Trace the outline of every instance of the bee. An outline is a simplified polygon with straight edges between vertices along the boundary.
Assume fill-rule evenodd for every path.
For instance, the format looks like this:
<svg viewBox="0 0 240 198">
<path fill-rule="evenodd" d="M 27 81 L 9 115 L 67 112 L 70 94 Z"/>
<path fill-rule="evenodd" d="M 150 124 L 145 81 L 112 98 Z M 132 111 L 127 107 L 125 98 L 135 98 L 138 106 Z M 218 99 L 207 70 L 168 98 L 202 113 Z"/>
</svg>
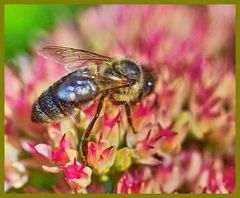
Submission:
<svg viewBox="0 0 240 198">
<path fill-rule="evenodd" d="M 137 133 L 133 125 L 131 115 L 131 105 L 135 104 L 151 93 L 154 87 L 154 78 L 151 70 L 141 65 L 138 65 L 130 59 L 124 58 L 108 57 L 84 50 L 65 47 L 53 46 L 48 46 L 43 48 L 38 53 L 45 58 L 58 62 L 71 72 L 57 81 L 41 94 L 32 106 L 32 122 L 45 123 L 55 122 L 72 115 L 78 110 L 93 101 L 99 100 L 96 112 L 88 126 L 83 136 L 81 146 L 83 160 L 86 164 L 88 151 L 88 144 L 92 129 L 101 112 L 105 100 L 107 99 L 112 102 L 113 105 L 124 105 L 128 122 L 133 132 Z"/>
</svg>

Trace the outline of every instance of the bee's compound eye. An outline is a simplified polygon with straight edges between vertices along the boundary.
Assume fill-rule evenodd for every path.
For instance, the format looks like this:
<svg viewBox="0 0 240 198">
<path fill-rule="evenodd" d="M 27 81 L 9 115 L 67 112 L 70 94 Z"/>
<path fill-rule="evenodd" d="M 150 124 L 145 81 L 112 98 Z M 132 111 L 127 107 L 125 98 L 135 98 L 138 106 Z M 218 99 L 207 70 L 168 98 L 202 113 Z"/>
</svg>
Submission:
<svg viewBox="0 0 240 198">
<path fill-rule="evenodd" d="M 152 85 L 154 85 L 152 80 L 150 80 L 147 82 L 147 86 L 150 88 L 154 86 Z"/>
<path fill-rule="evenodd" d="M 122 73 L 126 76 L 131 77 L 137 77 L 140 73 L 139 67 L 133 62 L 129 60 L 123 60 L 119 63 L 121 64 L 121 69 L 120 67 L 121 71 L 120 69 L 121 73 Z"/>
<path fill-rule="evenodd" d="M 146 95 L 150 94 L 153 89 L 154 85 L 154 84 L 153 80 L 148 80 L 147 82 L 146 80 L 145 89 L 145 95 Z"/>
</svg>

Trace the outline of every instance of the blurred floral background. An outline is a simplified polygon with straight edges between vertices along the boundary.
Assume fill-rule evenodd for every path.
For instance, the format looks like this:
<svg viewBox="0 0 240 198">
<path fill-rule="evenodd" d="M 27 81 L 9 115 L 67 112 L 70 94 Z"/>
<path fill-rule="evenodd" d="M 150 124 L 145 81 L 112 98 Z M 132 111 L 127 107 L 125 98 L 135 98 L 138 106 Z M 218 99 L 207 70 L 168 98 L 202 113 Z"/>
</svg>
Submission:
<svg viewBox="0 0 240 198">
<path fill-rule="evenodd" d="M 32 6 L 20 5 L 7 5 L 5 9 L 5 130 L 4 141 L 5 191 L 25 193 L 235 193 L 235 187 L 235 43 L 235 5 L 106 5 L 98 6 L 36 5 Z M 83 165 L 81 154 L 79 147 L 82 135 L 95 112 L 97 101 L 77 115 L 57 123 L 49 124 L 35 124 L 31 122 L 31 111 L 32 105 L 42 91 L 67 73 L 60 65 L 44 59 L 37 54 L 37 50 L 46 45 L 59 45 L 83 49 L 110 56 L 129 56 L 138 63 L 154 68 L 157 79 L 154 93 L 133 107 L 133 122 L 138 132 L 134 135 L 126 120 L 124 109 L 107 103 L 93 130 L 93 134 L 88 147 L 88 166 Z"/>
</svg>

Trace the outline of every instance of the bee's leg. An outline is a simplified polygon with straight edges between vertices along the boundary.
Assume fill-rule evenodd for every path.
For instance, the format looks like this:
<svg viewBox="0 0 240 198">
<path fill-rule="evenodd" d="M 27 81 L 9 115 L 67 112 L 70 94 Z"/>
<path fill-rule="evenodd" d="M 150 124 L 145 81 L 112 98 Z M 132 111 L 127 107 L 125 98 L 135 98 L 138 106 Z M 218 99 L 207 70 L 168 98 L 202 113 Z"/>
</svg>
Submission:
<svg viewBox="0 0 240 198">
<path fill-rule="evenodd" d="M 88 149 L 88 144 L 91 132 L 92 129 L 96 121 L 100 114 L 101 110 L 103 106 L 104 99 L 107 95 L 107 92 L 106 92 L 104 93 L 103 93 L 99 101 L 98 105 L 97 110 L 93 118 L 87 128 L 82 140 L 82 151 L 83 161 L 86 165 L 87 161 Z"/>
<path fill-rule="evenodd" d="M 125 101 L 123 103 L 125 107 L 125 109 L 127 116 L 128 122 L 132 129 L 133 133 L 137 134 L 135 133 L 137 133 L 133 125 L 131 115 L 131 108 L 129 104 Z"/>
<path fill-rule="evenodd" d="M 113 99 L 110 95 L 110 99 L 114 105 L 124 105 L 125 107 L 125 111 L 127 116 L 128 122 L 132 129 L 133 133 L 137 134 L 135 133 L 137 133 L 133 125 L 131 115 L 131 108 L 129 104 L 125 101 L 117 101 L 113 100 Z"/>
</svg>

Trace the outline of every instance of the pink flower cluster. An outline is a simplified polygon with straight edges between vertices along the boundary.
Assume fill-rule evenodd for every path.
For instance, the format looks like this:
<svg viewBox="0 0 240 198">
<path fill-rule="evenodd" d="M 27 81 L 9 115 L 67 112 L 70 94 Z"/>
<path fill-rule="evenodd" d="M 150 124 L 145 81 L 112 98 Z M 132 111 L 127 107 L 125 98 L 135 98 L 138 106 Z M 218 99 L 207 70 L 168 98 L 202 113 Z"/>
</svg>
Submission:
<svg viewBox="0 0 240 198">
<path fill-rule="evenodd" d="M 89 7 L 73 21 L 62 22 L 39 43 L 34 46 L 31 57 L 21 56 L 17 58 L 14 65 L 6 65 L 5 74 L 5 191 L 10 191 L 17 188 L 21 192 L 68 193 L 234 193 L 236 189 L 235 182 L 235 94 L 235 5 L 151 5 L 105 5 Z M 81 152 L 81 139 L 96 110 L 97 101 L 72 117 L 53 124 L 35 124 L 30 121 L 32 105 L 41 92 L 67 73 L 61 66 L 38 56 L 36 52 L 39 48 L 46 45 L 68 46 L 92 51 L 100 54 L 112 56 L 128 56 L 137 63 L 153 69 L 156 80 L 154 91 L 151 95 L 132 107 L 133 123 L 138 133 L 134 134 L 128 124 L 124 109 L 107 102 L 94 128 L 88 147 L 88 158 L 87 165 L 83 164 Z M 44 189 L 31 182 L 31 178 L 39 172 L 45 177 L 48 187 Z M 54 178 L 55 183 L 47 182 L 49 177 Z"/>
</svg>

